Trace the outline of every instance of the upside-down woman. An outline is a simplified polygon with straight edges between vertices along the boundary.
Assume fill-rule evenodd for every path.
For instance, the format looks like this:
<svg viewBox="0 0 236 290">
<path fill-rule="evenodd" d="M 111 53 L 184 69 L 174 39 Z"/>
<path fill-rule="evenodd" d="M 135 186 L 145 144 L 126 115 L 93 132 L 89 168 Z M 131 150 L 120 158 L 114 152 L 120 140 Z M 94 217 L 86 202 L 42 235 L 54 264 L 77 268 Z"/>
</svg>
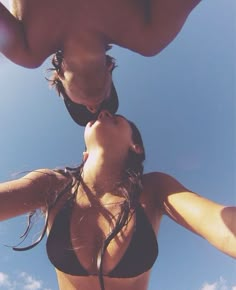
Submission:
<svg viewBox="0 0 236 290">
<path fill-rule="evenodd" d="M 112 44 L 120 46 L 145 56 L 152 56 L 157 54 L 169 44 L 180 31 L 191 11 L 196 7 L 200 0 L 83 0 L 9 0 L 10 11 L 0 2 L 0 51 L 8 58 L 15 63 L 25 67 L 32 68 L 40 66 L 49 56 L 53 55 L 53 63 L 55 71 L 51 79 L 60 93 L 65 98 L 81 106 L 72 110 L 78 110 L 77 116 L 83 110 L 94 114 L 102 107 L 108 110 L 112 104 L 112 114 L 117 108 L 117 97 L 111 74 L 114 67 L 114 60 L 106 54 Z M 80 120 L 84 125 L 87 121 Z M 73 106 L 72 102 L 69 107 Z"/>
</svg>

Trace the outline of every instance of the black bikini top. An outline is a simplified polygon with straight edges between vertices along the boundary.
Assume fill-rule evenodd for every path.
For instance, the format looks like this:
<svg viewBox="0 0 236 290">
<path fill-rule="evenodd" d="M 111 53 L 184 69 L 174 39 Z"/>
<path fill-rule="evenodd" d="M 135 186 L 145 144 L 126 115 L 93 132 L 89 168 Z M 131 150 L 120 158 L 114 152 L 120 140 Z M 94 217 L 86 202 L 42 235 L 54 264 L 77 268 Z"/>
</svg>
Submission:
<svg viewBox="0 0 236 290">
<path fill-rule="evenodd" d="M 158 246 L 155 233 L 141 205 L 139 203 L 135 211 L 136 217 L 136 222 L 135 227 L 129 246 L 121 259 L 114 269 L 111 272 L 104 276 L 120 278 L 128 278 L 137 276 L 149 270 L 154 263 L 158 255 Z M 48 257 L 53 265 L 59 270 L 70 275 L 81 276 L 86 276 L 93 275 L 83 268 L 73 249 L 70 236 L 70 222 L 73 205 L 71 201 L 66 203 L 56 216 L 46 243 Z"/>
</svg>

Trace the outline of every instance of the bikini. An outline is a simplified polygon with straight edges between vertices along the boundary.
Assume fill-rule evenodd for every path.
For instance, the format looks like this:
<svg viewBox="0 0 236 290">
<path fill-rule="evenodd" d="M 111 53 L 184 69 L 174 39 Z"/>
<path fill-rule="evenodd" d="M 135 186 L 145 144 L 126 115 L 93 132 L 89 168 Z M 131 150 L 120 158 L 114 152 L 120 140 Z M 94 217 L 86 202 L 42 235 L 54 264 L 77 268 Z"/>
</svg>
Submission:
<svg viewBox="0 0 236 290">
<path fill-rule="evenodd" d="M 120 278 L 128 278 L 137 276 L 149 270 L 154 263 L 158 255 L 158 246 L 155 233 L 141 205 L 139 203 L 135 211 L 136 217 L 135 228 L 129 245 L 125 253 L 119 262 L 112 271 L 105 275 L 104 276 Z M 88 272 L 81 264 L 76 255 L 73 249 L 70 236 L 70 223 L 73 206 L 73 202 L 68 201 L 58 213 L 55 219 L 46 243 L 47 253 L 52 264 L 59 270 L 70 275 L 81 276 L 89 276 L 94 274 Z"/>
</svg>

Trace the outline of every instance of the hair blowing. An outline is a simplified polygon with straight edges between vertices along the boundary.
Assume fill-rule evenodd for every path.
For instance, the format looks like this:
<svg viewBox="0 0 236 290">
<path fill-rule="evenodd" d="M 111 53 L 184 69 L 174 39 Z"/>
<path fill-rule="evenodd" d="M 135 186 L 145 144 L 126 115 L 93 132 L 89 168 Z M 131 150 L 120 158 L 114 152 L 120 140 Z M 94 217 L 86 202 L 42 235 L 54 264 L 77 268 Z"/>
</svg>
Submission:
<svg viewBox="0 0 236 290">
<path fill-rule="evenodd" d="M 134 124 L 129 121 L 132 131 L 132 139 L 134 143 L 139 145 L 142 149 L 142 153 L 137 153 L 129 149 L 129 151 L 122 180 L 119 183 L 117 189 L 120 195 L 124 197 L 124 200 L 120 207 L 121 208 L 115 225 L 112 230 L 103 242 L 97 257 L 98 276 L 101 290 L 105 290 L 103 270 L 103 261 L 105 252 L 109 244 L 129 221 L 136 208 L 142 189 L 143 162 L 145 159 L 145 153 L 143 143 L 140 132 Z M 37 245 L 42 240 L 45 235 L 48 223 L 48 219 L 50 211 L 57 203 L 63 195 L 73 188 L 73 191 L 68 200 L 74 199 L 82 180 L 82 176 L 84 161 L 80 166 L 73 168 L 67 167 L 63 170 L 55 170 L 71 178 L 71 182 L 58 194 L 54 201 L 49 204 L 45 217 L 45 224 L 40 236 L 34 243 L 26 247 L 21 248 L 17 247 L 23 242 L 12 248 L 17 251 L 22 251 L 31 249 Z M 31 219 L 35 212 L 30 212 L 28 219 L 28 225 L 25 232 L 21 237 L 24 241 L 27 237 L 32 225 Z"/>
</svg>

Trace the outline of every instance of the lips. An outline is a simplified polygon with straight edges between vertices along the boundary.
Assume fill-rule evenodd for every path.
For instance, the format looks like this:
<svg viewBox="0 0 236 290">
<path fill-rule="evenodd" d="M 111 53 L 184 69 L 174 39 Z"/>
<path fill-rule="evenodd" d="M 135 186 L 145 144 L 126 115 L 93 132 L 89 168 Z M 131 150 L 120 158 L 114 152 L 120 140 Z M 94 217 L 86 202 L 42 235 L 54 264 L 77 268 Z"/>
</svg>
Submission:
<svg viewBox="0 0 236 290">
<path fill-rule="evenodd" d="M 115 124 L 116 120 L 115 116 L 114 116 L 107 111 L 104 110 L 100 112 L 97 118 L 98 119 L 96 119 L 89 121 L 87 125 L 89 126 L 87 127 L 91 127 L 95 124 L 93 123 L 99 122 L 97 123 L 105 121 L 114 122 Z"/>
<path fill-rule="evenodd" d="M 88 127 L 92 127 L 93 125 L 96 121 L 97 120 L 92 120 L 88 122 Z"/>
</svg>

